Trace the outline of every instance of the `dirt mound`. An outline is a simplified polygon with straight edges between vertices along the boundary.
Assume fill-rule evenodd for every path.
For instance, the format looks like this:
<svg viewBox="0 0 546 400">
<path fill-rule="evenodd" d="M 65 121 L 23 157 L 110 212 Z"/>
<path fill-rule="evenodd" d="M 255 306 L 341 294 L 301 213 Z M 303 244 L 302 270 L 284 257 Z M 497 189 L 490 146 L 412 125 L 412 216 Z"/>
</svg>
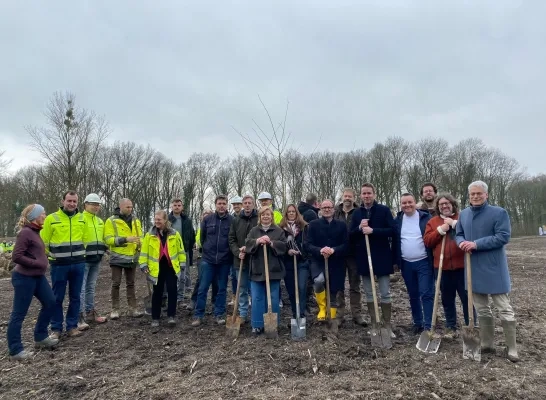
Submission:
<svg viewBox="0 0 546 400">
<path fill-rule="evenodd" d="M 287 305 L 282 311 L 283 322 L 278 341 L 252 337 L 249 326 L 244 326 L 237 341 L 225 339 L 225 327 L 215 325 L 212 317 L 208 316 L 204 325 L 198 328 L 189 327 L 191 316 L 185 311 L 180 314 L 179 327 L 172 329 L 163 326 L 158 334 L 151 334 L 148 317 L 137 319 L 122 318 L 91 329 L 78 338 L 64 339 L 58 350 L 39 352 L 31 363 L 8 362 L 7 352 L 0 360 L 0 391 L 2 399 L 232 399 L 349 398 L 389 399 L 543 399 L 546 388 L 546 346 L 543 335 L 546 306 L 543 301 L 546 257 L 544 237 L 515 239 L 508 247 L 513 284 L 512 300 L 518 320 L 518 340 L 521 362 L 514 365 L 502 357 L 504 341 L 498 319 L 496 339 L 497 355 L 484 355 L 481 363 L 463 360 L 461 340 L 443 341 L 437 355 L 425 355 L 414 348 L 418 338 L 410 333 L 411 321 L 406 291 L 401 279 L 392 283 L 394 303 L 393 317 L 397 336 L 392 350 L 372 350 L 366 328 L 357 327 L 347 319 L 335 341 L 323 334 L 323 328 L 310 318 L 307 341 L 292 342 L 287 324 L 290 316 Z M 0 282 L 0 295 L 4 305 L 0 311 L 0 347 L 6 349 L 5 332 L 12 301 L 12 288 L 8 279 Z M 110 271 L 105 265 L 101 270 L 97 290 L 97 309 L 103 311 L 109 311 Z M 24 326 L 24 345 L 31 347 L 33 324 L 39 307 L 35 300 Z M 139 275 L 139 294 L 145 295 L 144 279 Z"/>
</svg>

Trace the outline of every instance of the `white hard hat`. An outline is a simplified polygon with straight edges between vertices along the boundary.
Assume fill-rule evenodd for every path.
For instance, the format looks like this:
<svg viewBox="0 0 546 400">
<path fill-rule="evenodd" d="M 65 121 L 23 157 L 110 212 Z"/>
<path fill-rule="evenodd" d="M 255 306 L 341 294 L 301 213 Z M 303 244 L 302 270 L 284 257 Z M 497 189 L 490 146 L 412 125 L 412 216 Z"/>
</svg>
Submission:
<svg viewBox="0 0 546 400">
<path fill-rule="evenodd" d="M 243 200 L 242 197 L 238 196 L 236 196 L 232 198 L 230 203 L 233 204 L 242 204 Z"/>
<path fill-rule="evenodd" d="M 261 192 L 258 197 L 258 200 L 268 200 L 266 199 L 272 200 L 272 197 L 270 193 L 266 192 Z"/>
<path fill-rule="evenodd" d="M 89 194 L 88 194 L 84 200 L 84 203 L 101 203 L 101 199 L 100 198 L 97 194 L 93 193 Z"/>
</svg>

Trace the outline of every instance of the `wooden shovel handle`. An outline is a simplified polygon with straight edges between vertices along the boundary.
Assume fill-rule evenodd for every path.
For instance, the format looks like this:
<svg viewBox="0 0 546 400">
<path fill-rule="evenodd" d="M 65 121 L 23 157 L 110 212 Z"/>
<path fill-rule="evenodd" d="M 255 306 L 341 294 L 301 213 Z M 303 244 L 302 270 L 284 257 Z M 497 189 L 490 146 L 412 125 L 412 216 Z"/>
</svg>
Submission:
<svg viewBox="0 0 546 400">
<path fill-rule="evenodd" d="M 237 316 L 240 291 L 240 287 L 242 275 L 243 263 L 243 259 L 240 259 L 240 260 L 237 285 L 233 312 L 233 320 L 234 322 Z"/>
<path fill-rule="evenodd" d="M 431 327 L 431 332 L 435 327 L 437 316 L 438 303 L 440 288 L 442 273 L 444 257 L 445 244 L 446 240 L 446 236 L 444 236 L 442 240 L 441 246 L 441 250 L 439 262 L 438 274 L 436 283 L 434 300 L 432 320 Z"/>
<path fill-rule="evenodd" d="M 369 239 L 368 235 L 365 235 L 365 241 L 366 245 L 370 276 L 372 289 L 372 293 L 374 302 L 374 308 L 376 317 L 376 321 L 378 324 L 380 323 L 379 310 L 376 291 L 375 282 L 375 278 L 373 268 L 370 248 Z"/>
<path fill-rule="evenodd" d="M 298 280 L 297 261 L 297 257 L 294 253 L 293 259 L 294 257 L 294 271 L 295 291 L 296 312 L 296 316 L 299 321 L 300 318 L 300 310 L 299 293 Z"/>
<path fill-rule="evenodd" d="M 265 270 L 266 284 L 266 288 L 268 304 L 268 313 L 272 313 L 271 291 L 270 286 L 269 271 L 268 258 L 268 254 L 267 245 L 265 244 L 263 245 L 264 257 Z"/>
</svg>

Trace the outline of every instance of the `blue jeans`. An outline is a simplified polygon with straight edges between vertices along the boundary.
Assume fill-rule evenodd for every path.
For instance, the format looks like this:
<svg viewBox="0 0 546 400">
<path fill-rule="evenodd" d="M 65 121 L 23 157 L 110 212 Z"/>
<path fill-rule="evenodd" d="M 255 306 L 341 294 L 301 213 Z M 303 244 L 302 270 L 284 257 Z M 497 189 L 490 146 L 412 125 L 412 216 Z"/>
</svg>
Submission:
<svg viewBox="0 0 546 400">
<path fill-rule="evenodd" d="M 462 305 L 465 325 L 469 325 L 468 302 L 468 296 L 465 284 L 465 269 L 458 269 L 456 270 L 443 270 L 440 285 L 442 303 L 446 320 L 446 328 L 455 329 L 457 328 L 456 297 L 458 293 Z M 477 321 L 476 312 L 474 308 L 474 321 Z M 435 271 L 435 276 L 437 276 L 437 268 Z"/>
<path fill-rule="evenodd" d="M 48 327 L 55 305 L 55 297 L 51 288 L 45 276 L 27 276 L 14 271 L 12 273 L 12 284 L 14 288 L 13 310 L 8 324 L 7 335 L 8 346 L 10 355 L 15 355 L 24 350 L 21 339 L 21 332 L 22 324 L 26 316 L 32 300 L 34 296 L 39 300 L 42 306 L 35 325 L 34 334 L 34 340 L 38 342 L 48 338 Z"/>
<path fill-rule="evenodd" d="M 201 260 L 201 277 L 197 297 L 197 302 L 194 314 L 196 318 L 203 318 L 205 313 L 207 294 L 212 283 L 216 280 L 218 284 L 218 293 L 217 293 L 214 305 L 214 316 L 217 317 L 224 316 L 226 312 L 226 304 L 227 286 L 231 265 L 231 263 L 221 264 L 211 264 Z"/>
<path fill-rule="evenodd" d="M 247 266 L 247 268 L 243 268 L 241 276 L 240 284 L 239 303 L 239 316 L 246 318 L 248 315 L 249 303 L 250 281 L 250 270 Z M 237 271 L 238 274 L 238 268 Z"/>
<path fill-rule="evenodd" d="M 433 310 L 434 292 L 434 288 L 433 284 L 434 280 L 433 268 L 430 264 L 428 258 L 414 262 L 409 262 L 402 260 L 402 266 L 401 270 L 408 292 L 413 321 L 414 326 L 419 327 L 424 327 L 425 330 L 430 330 Z"/>
<path fill-rule="evenodd" d="M 191 287 L 190 264 L 190 260 L 189 262 L 190 257 L 188 252 L 186 252 L 186 266 L 184 270 L 180 275 L 177 282 L 177 301 L 182 302 L 185 297 L 185 291 L 187 287 Z M 168 291 L 166 289 L 164 293 Z"/>
<path fill-rule="evenodd" d="M 51 320 L 51 329 L 54 331 L 63 332 L 63 302 L 65 297 L 67 284 L 69 289 L 69 304 L 66 316 L 66 332 L 77 328 L 78 319 L 80 310 L 80 298 L 85 269 L 85 263 L 67 265 L 52 265 L 50 273 L 51 275 L 52 287 L 56 300 L 55 308 Z"/>
<path fill-rule="evenodd" d="M 298 282 L 300 313 L 300 317 L 305 317 L 306 304 L 307 298 L 307 283 L 309 275 L 309 264 L 306 262 L 300 262 L 297 267 L 298 277 Z M 293 319 L 296 318 L 296 303 L 295 282 L 293 262 L 285 262 L 286 272 L 284 280 L 286 289 L 289 296 Z"/>
<path fill-rule="evenodd" d="M 239 263 L 237 263 L 237 266 L 232 266 L 230 271 L 231 281 L 232 292 L 233 296 L 235 296 L 237 287 L 237 283 L 239 268 L 238 270 Z"/>
<path fill-rule="evenodd" d="M 96 284 L 99 272 L 100 262 L 93 263 L 86 263 L 84 273 L 80 301 L 80 313 L 89 312 L 94 310 L 94 304 L 95 292 Z"/>
<path fill-rule="evenodd" d="M 263 314 L 268 312 L 266 284 L 265 282 L 251 281 L 252 308 L 251 311 L 251 322 L 252 328 L 264 328 Z M 280 324 L 279 290 L 280 284 L 280 280 L 270 280 L 270 285 L 272 309 L 272 313 L 277 313 L 278 319 L 278 324 Z"/>
</svg>

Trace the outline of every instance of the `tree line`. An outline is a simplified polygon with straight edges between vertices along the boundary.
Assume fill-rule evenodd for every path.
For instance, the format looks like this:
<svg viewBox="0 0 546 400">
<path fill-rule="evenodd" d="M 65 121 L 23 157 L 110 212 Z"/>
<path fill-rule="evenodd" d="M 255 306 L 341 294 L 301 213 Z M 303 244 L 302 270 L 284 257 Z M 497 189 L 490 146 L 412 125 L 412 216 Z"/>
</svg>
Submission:
<svg viewBox="0 0 546 400">
<path fill-rule="evenodd" d="M 315 193 L 321 199 L 329 198 L 337 200 L 345 187 L 359 189 L 363 182 L 372 182 L 376 187 L 378 201 L 398 211 L 401 193 L 410 192 L 418 197 L 422 182 L 434 182 L 440 190 L 452 193 L 464 207 L 468 205 L 467 185 L 478 178 L 489 184 L 490 203 L 505 207 L 511 215 L 514 235 L 536 234 L 538 226 L 546 223 L 546 175 L 528 176 L 518 162 L 497 149 L 488 147 L 478 138 L 463 140 L 451 146 L 445 139 L 427 138 L 412 143 L 401 137 L 389 137 L 367 149 L 358 149 L 347 152 L 317 151 L 302 153 L 289 145 L 292 139 L 285 129 L 287 119 L 275 125 L 267 112 L 271 128 L 263 131 L 258 124 L 251 134 L 239 133 L 249 152 L 226 159 L 215 153 L 193 153 L 185 162 L 176 162 L 151 147 L 129 142 L 106 143 L 110 128 L 104 118 L 77 106 L 74 95 L 69 93 L 55 93 L 46 109 L 47 127 L 25 127 L 33 143 L 30 149 L 43 156 L 43 163 L 24 167 L 12 174 L 7 174 L 7 160 L 0 161 L 0 237 L 13 236 L 15 223 L 27 203 L 39 202 L 51 213 L 58 207 L 61 194 L 68 189 L 77 190 L 81 197 L 92 192 L 98 193 L 105 200 L 101 214 L 106 217 L 112 214 L 120 198 L 127 197 L 134 202 L 136 214 L 148 229 L 154 210 L 167 208 L 174 197 L 182 198 L 186 210 L 197 224 L 200 214 L 209 207 L 217 194 L 237 195 L 250 194 L 256 197 L 262 191 L 268 191 L 275 197 L 275 207 L 282 208 L 290 203 L 297 203 L 308 193 Z"/>
</svg>

